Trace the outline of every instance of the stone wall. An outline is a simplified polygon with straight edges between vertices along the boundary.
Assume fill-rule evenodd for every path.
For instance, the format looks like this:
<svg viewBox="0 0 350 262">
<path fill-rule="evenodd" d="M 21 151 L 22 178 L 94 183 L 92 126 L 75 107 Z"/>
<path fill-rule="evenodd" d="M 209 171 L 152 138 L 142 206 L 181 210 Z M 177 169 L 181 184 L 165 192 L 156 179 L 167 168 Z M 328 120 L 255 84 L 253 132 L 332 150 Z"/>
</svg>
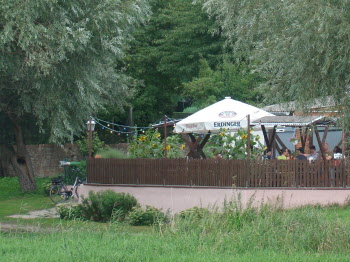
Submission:
<svg viewBox="0 0 350 262">
<path fill-rule="evenodd" d="M 53 144 L 41 144 L 37 145 L 27 145 L 26 147 L 31 158 L 33 166 L 35 176 L 40 177 L 50 176 L 55 174 L 64 173 L 64 169 L 59 166 L 59 161 L 66 160 L 72 162 L 76 161 L 80 161 L 84 159 L 84 157 L 80 155 L 79 149 L 76 144 L 66 144 L 62 146 L 58 146 Z M 125 142 L 124 144 L 117 144 L 107 145 L 113 148 L 118 149 L 126 153 L 128 150 L 128 146 Z M 11 176 L 16 176 L 15 171 L 11 168 L 6 172 Z M 2 166 L 0 162 L 0 177 L 3 173 L 1 171 Z"/>
<path fill-rule="evenodd" d="M 64 172 L 63 168 L 59 166 L 59 161 L 67 159 L 69 161 L 79 161 L 83 159 L 79 152 L 78 146 L 74 144 L 66 144 L 62 146 L 58 146 L 53 144 L 41 144 L 39 145 L 26 145 L 29 154 L 30 154 L 33 166 L 35 176 L 41 177 L 48 176 Z"/>
<path fill-rule="evenodd" d="M 66 144 L 62 146 L 57 146 L 53 144 L 41 144 L 39 145 L 27 145 L 27 149 L 31 157 L 35 176 L 41 177 L 54 175 L 65 172 L 63 168 L 59 166 L 59 161 L 66 160 L 72 162 L 79 161 L 85 158 L 80 155 L 79 149 L 76 144 Z M 129 151 L 128 150 L 126 142 L 125 144 L 119 144 L 107 145 L 113 148 L 115 148 L 125 152 Z"/>
</svg>

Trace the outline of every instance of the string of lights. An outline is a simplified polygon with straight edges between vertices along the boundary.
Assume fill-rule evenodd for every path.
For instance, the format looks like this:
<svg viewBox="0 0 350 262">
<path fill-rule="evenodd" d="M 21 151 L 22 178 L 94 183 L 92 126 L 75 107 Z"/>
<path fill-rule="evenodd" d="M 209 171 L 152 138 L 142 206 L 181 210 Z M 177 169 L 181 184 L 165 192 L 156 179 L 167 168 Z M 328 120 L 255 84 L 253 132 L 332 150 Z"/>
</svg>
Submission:
<svg viewBox="0 0 350 262">
<path fill-rule="evenodd" d="M 145 133 L 145 130 L 150 129 L 158 129 L 151 125 L 146 127 L 131 126 L 114 123 L 104 120 L 97 118 L 91 117 L 96 123 L 97 124 L 101 126 L 101 128 L 110 131 L 110 133 L 117 133 L 118 135 L 122 134 L 131 135 L 136 135 L 140 132 Z M 192 134 L 201 136 L 201 137 L 205 136 L 209 134 L 212 135 L 216 135 L 216 133 L 212 133 L 209 131 L 205 133 L 199 132 L 192 132 Z M 160 118 L 156 125 L 161 128 L 161 124 L 164 123 L 164 118 Z M 166 116 L 164 116 L 167 122 L 176 121 L 176 120 L 165 115 Z M 113 128 L 111 128 L 111 126 L 120 128 L 123 130 L 117 130 Z M 132 129 L 131 131 L 127 131 L 127 129 Z M 227 129 L 228 132 L 231 129 Z"/>
<path fill-rule="evenodd" d="M 100 122 L 96 119 L 94 121 L 101 126 L 102 129 L 106 129 L 110 131 L 110 133 L 117 133 L 118 135 L 122 134 L 126 134 L 128 136 L 130 134 L 138 134 L 134 132 L 136 131 L 126 131 L 125 132 L 126 128 L 123 128 L 124 131 L 118 130 L 113 129 L 108 126 L 105 125 Z"/>
<path fill-rule="evenodd" d="M 117 133 L 118 135 L 122 134 L 126 134 L 127 136 L 132 135 L 137 135 L 140 131 L 143 133 L 145 133 L 144 127 L 131 126 L 121 125 L 102 120 L 103 122 L 110 123 L 106 125 L 102 123 L 101 123 L 100 119 L 96 118 L 93 118 L 96 124 L 100 125 L 102 129 L 106 129 L 107 130 L 111 132 L 109 133 Z M 115 124 L 112 126 L 116 126 L 121 128 L 124 130 L 117 130 L 110 127 L 111 124 Z M 135 130 L 127 131 L 127 128 L 131 128 Z M 153 129 L 153 127 L 146 127 L 149 128 Z"/>
<path fill-rule="evenodd" d="M 110 125 L 124 128 L 127 129 L 125 128 L 140 129 L 151 129 L 154 127 L 150 126 L 144 127 L 132 126 L 125 125 L 114 123 L 104 120 L 97 118 L 93 118 L 96 123 L 97 121 L 100 125 L 101 123 L 102 122 L 110 126 Z M 161 118 L 160 120 L 157 122 L 161 122 Z"/>
</svg>

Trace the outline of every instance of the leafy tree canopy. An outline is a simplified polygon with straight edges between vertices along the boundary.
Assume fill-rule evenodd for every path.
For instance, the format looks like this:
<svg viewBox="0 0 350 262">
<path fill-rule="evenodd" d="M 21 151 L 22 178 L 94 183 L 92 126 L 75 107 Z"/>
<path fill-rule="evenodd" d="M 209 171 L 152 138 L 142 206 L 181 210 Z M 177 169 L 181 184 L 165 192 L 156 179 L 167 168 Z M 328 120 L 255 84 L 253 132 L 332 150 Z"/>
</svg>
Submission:
<svg viewBox="0 0 350 262">
<path fill-rule="evenodd" d="M 0 147 L 0 164 L 8 171 L 11 166 L 18 175 L 22 192 L 36 189 L 35 181 L 30 157 L 26 149 L 24 138 L 25 127 L 30 118 L 30 125 L 36 124 L 30 131 L 34 131 L 39 127 L 41 132 L 47 131 L 50 141 L 57 142 L 72 140 L 73 136 L 84 128 L 87 117 L 104 108 L 104 105 L 112 100 L 119 106 L 123 105 L 128 94 L 128 87 L 130 80 L 123 71 L 121 61 L 126 46 L 134 27 L 146 21 L 150 13 L 146 0 L 103 0 L 51 1 L 47 0 L 27 1 L 8 0 L 0 2 L 0 120 L 6 122 L 11 128 L 5 131 L 14 132 L 7 136 L 1 136 L 5 141 Z M 14 133 L 16 143 L 16 150 L 9 144 Z"/>
<path fill-rule="evenodd" d="M 349 103 L 348 89 L 350 82 L 349 69 L 350 51 L 349 38 L 350 30 L 350 2 L 345 0 L 313 0 L 309 1 L 297 0 L 274 0 L 270 1 L 254 0 L 243 1 L 233 0 L 203 0 L 203 5 L 206 11 L 217 18 L 228 41 L 234 48 L 235 54 L 239 57 L 249 57 L 256 70 L 269 80 L 266 84 L 271 91 L 268 97 L 270 103 L 274 101 L 283 101 L 298 100 L 302 105 L 317 97 L 331 95 L 335 97 L 341 107 L 339 109 L 344 110 L 347 116 L 350 110 Z"/>
<path fill-rule="evenodd" d="M 208 15 L 203 11 L 200 4 L 193 5 L 191 0 L 177 0 L 171 1 L 149 0 L 153 14 L 147 26 L 138 30 L 135 35 L 135 40 L 131 46 L 129 56 L 126 57 L 125 61 L 128 66 L 128 70 L 135 79 L 139 79 L 141 82 L 136 89 L 135 99 L 131 101 L 134 111 L 135 123 L 141 125 L 145 125 L 157 120 L 164 114 L 169 114 L 174 111 L 178 101 L 181 100 L 181 93 L 175 88 L 181 86 L 181 82 L 185 82 L 189 81 L 198 74 L 201 58 L 206 59 L 211 66 L 215 66 L 222 58 L 224 39 L 219 35 L 213 33 L 218 27 L 215 23 L 215 19 L 209 19 Z"/>
<path fill-rule="evenodd" d="M 231 96 L 233 99 L 252 104 L 258 104 L 262 99 L 262 94 L 260 89 L 258 89 L 258 85 L 262 81 L 260 77 L 255 74 L 249 73 L 247 67 L 243 64 L 239 66 L 233 63 L 225 62 L 218 66 L 216 70 L 212 70 L 206 60 L 201 60 L 201 65 L 198 77 L 194 78 L 191 82 L 183 83 L 183 95 L 193 101 L 192 105 L 200 109 L 205 107 L 222 99 L 227 96 Z"/>
<path fill-rule="evenodd" d="M 8 0 L 2 2 L 0 6 L 0 113 L 19 123 L 28 113 L 32 116 L 33 121 L 41 127 L 48 127 L 50 134 L 50 140 L 55 142 L 73 138 L 73 134 L 82 129 L 87 116 L 102 109 L 104 104 L 112 99 L 118 105 L 123 105 L 128 88 L 129 79 L 123 72 L 120 61 L 133 27 L 146 21 L 150 12 L 146 0 L 108 1 L 96 1 L 92 0 L 82 1 L 22 1 Z"/>
</svg>

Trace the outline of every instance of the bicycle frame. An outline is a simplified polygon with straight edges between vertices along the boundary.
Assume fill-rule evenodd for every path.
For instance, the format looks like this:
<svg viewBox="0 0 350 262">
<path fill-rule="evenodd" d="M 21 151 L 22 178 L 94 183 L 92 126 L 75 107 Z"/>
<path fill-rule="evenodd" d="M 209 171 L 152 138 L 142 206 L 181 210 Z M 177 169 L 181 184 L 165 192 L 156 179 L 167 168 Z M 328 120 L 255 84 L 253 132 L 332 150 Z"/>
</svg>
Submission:
<svg viewBox="0 0 350 262">
<path fill-rule="evenodd" d="M 77 190 L 77 187 L 82 183 L 79 177 L 76 177 L 75 181 L 72 187 L 68 190 L 66 185 L 63 183 L 61 179 L 52 182 L 53 185 L 50 189 L 50 196 L 51 200 L 55 203 L 60 203 L 72 198 L 77 197 L 79 197 Z"/>
</svg>

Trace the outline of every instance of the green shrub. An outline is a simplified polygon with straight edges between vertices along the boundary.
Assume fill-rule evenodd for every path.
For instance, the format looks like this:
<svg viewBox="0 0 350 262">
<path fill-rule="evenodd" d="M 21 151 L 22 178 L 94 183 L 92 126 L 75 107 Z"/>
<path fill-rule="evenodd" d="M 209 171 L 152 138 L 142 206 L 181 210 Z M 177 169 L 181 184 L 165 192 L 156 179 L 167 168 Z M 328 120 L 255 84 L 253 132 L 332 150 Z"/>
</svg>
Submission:
<svg viewBox="0 0 350 262">
<path fill-rule="evenodd" d="M 138 206 L 133 207 L 131 211 L 128 214 L 125 220 L 128 224 L 135 226 L 148 225 L 152 225 L 160 223 L 164 223 L 168 221 L 168 216 L 159 209 L 151 206 L 146 205 L 146 209 L 143 209 L 140 205 L 136 205 Z"/>
<path fill-rule="evenodd" d="M 82 139 L 76 141 L 77 145 L 79 146 L 79 150 L 82 156 L 88 156 L 89 152 L 89 138 L 88 136 L 84 136 L 80 138 Z M 91 151 L 93 156 L 96 155 L 96 152 L 102 149 L 105 145 L 103 141 L 102 142 L 98 136 L 97 132 L 94 132 L 92 140 Z"/>
<path fill-rule="evenodd" d="M 73 184 L 75 181 L 76 177 L 78 177 L 83 181 L 87 180 L 86 179 L 87 167 L 87 162 L 85 161 L 81 161 L 79 162 L 72 162 L 74 163 L 73 165 L 65 166 L 65 171 L 64 182 L 67 184 L 73 185 Z"/>
<path fill-rule="evenodd" d="M 125 153 L 120 150 L 107 147 L 107 148 L 100 150 L 97 153 L 97 155 L 101 155 L 102 158 L 117 158 L 121 159 L 128 158 L 128 157 Z"/>
<path fill-rule="evenodd" d="M 89 192 L 89 196 L 86 198 L 83 197 L 80 205 L 82 218 L 89 220 L 95 221 L 104 222 L 110 221 L 112 216 L 115 219 L 119 221 L 123 221 L 128 212 L 132 210 L 133 207 L 137 205 L 137 201 L 136 198 L 129 194 L 125 193 L 117 193 L 110 190 L 95 193 L 91 191 Z"/>
<path fill-rule="evenodd" d="M 199 109 L 196 107 L 190 106 L 192 107 L 188 107 L 183 110 L 183 113 L 196 113 Z"/>
<path fill-rule="evenodd" d="M 210 213 L 209 209 L 205 208 L 201 208 L 196 206 L 192 208 L 190 208 L 180 212 L 179 217 L 182 219 L 199 220 L 203 218 L 209 214 Z"/>
<path fill-rule="evenodd" d="M 49 196 L 50 194 L 50 188 L 52 187 L 52 183 L 51 182 L 47 182 L 46 184 L 42 186 L 42 191 L 45 196 Z"/>
<path fill-rule="evenodd" d="M 82 218 L 82 214 L 81 207 L 79 204 L 66 203 L 62 203 L 57 205 L 56 206 L 56 210 L 59 215 L 61 219 L 69 220 Z"/>
</svg>

